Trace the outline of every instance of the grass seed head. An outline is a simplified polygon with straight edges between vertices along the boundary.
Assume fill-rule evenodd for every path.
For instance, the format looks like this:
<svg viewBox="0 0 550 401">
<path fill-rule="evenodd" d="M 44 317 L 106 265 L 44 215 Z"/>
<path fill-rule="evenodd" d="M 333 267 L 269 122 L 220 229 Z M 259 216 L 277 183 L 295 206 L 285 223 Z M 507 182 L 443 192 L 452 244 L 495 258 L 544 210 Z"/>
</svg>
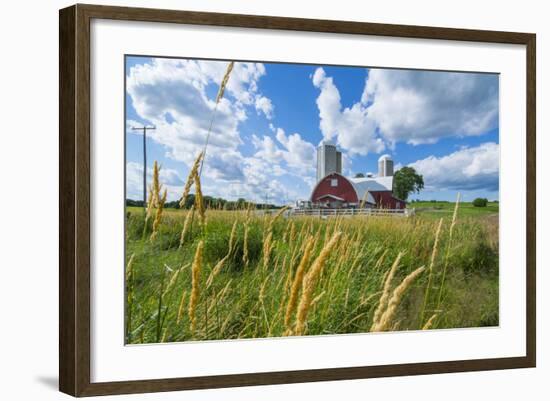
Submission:
<svg viewBox="0 0 550 401">
<path fill-rule="evenodd" d="M 187 233 L 188 232 L 191 225 L 191 220 L 194 210 L 194 205 L 192 205 L 191 209 L 187 212 L 180 237 L 180 242 L 179 247 L 180 249 L 183 245 L 185 241 Z"/>
<path fill-rule="evenodd" d="M 285 206 L 278 211 L 271 220 L 269 226 L 270 229 L 272 229 L 275 222 L 279 217 L 283 215 L 283 213 L 289 209 L 289 206 Z"/>
<path fill-rule="evenodd" d="M 151 185 L 152 193 L 152 201 L 153 207 L 157 208 L 159 205 L 161 189 L 161 185 L 160 183 L 159 176 L 160 168 L 157 161 L 155 159 L 153 167 L 153 180 Z"/>
<path fill-rule="evenodd" d="M 219 274 L 228 258 L 227 254 L 226 256 L 225 256 L 221 259 L 218 262 L 212 270 L 206 282 L 206 288 L 208 289 L 212 285 L 213 281 L 218 274 Z"/>
<path fill-rule="evenodd" d="M 458 212 L 459 205 L 461 196 L 460 193 L 457 193 L 457 196 L 454 210 L 453 212 L 453 216 L 450 228 L 450 237 L 452 237 L 455 224 L 456 224 Z"/>
<path fill-rule="evenodd" d="M 307 240 L 303 254 L 299 264 L 296 270 L 295 276 L 293 281 L 287 305 L 284 322 L 287 329 L 290 325 L 291 320 L 297 304 L 299 291 L 301 287 L 301 285 L 310 256 L 315 242 L 313 237 L 310 236 Z"/>
<path fill-rule="evenodd" d="M 145 220 L 147 224 L 148 219 L 151 217 L 154 206 L 153 193 L 152 186 L 150 186 L 148 190 L 148 199 L 146 211 L 146 215 Z"/>
<path fill-rule="evenodd" d="M 194 177 L 196 192 L 195 197 L 195 207 L 198 212 L 201 224 L 203 227 L 206 223 L 206 219 L 205 206 L 202 192 L 200 176 L 197 171 Z"/>
<path fill-rule="evenodd" d="M 192 332 L 194 332 L 196 327 L 196 310 L 199 298 L 200 290 L 200 277 L 202 265 L 202 257 L 204 245 L 204 241 L 201 240 L 197 246 L 192 265 L 192 286 L 191 293 L 188 310 L 190 322 L 190 327 Z"/>
<path fill-rule="evenodd" d="M 375 311 L 373 319 L 373 325 L 377 324 L 381 318 L 382 314 L 386 308 L 387 303 L 389 299 L 391 288 L 391 283 L 397 269 L 399 265 L 400 260 L 404 253 L 400 252 L 399 253 L 386 276 L 382 293 L 379 302 L 377 309 Z"/>
<path fill-rule="evenodd" d="M 318 279 L 333 249 L 336 245 L 342 233 L 337 231 L 328 242 L 324 246 L 321 250 L 318 257 L 316 258 L 308 272 L 304 277 L 302 293 L 296 316 L 296 323 L 294 333 L 296 335 L 302 335 L 304 334 L 307 321 L 308 312 L 311 305 L 312 296 Z"/>
<path fill-rule="evenodd" d="M 167 199 L 167 191 L 165 188 L 163 194 L 158 203 L 158 207 L 156 211 L 155 219 L 153 223 L 153 230 L 150 239 L 152 241 L 156 238 L 160 225 L 164 207 L 165 203 Z"/>
<path fill-rule="evenodd" d="M 133 271 L 133 267 L 135 255 L 134 252 L 129 259 L 127 263 L 126 270 L 126 279 L 129 280 L 132 275 Z"/>
<path fill-rule="evenodd" d="M 436 314 L 433 314 L 422 328 L 422 330 L 429 330 L 432 326 L 435 320 L 438 315 L 438 313 L 434 313 Z"/>
<path fill-rule="evenodd" d="M 273 249 L 273 234 L 270 230 L 264 240 L 263 245 L 263 269 L 267 269 L 270 259 L 270 255 Z"/>
<path fill-rule="evenodd" d="M 387 330 L 391 323 L 394 317 L 402 298 L 406 291 L 411 285 L 418 276 L 425 270 L 424 265 L 411 273 L 405 277 L 403 281 L 394 289 L 392 296 L 388 303 L 388 306 L 380 318 L 379 322 L 371 327 L 371 331 L 383 331 Z"/>
<path fill-rule="evenodd" d="M 234 249 L 236 234 L 238 220 L 235 220 L 232 227 L 230 235 L 228 247 L 228 251 L 227 256 L 229 257 L 233 251 Z"/>
<path fill-rule="evenodd" d="M 225 73 L 221 83 L 219 89 L 216 99 L 216 104 L 218 104 L 223 97 L 225 89 L 226 86 L 228 82 L 232 71 L 234 66 L 234 62 L 232 60 L 228 65 Z"/>
<path fill-rule="evenodd" d="M 180 208 L 184 207 L 191 188 L 194 183 L 194 176 L 198 173 L 204 153 L 200 152 L 193 164 L 188 175 L 181 199 L 179 204 Z"/>
<path fill-rule="evenodd" d="M 177 316 L 176 323 L 179 324 L 183 316 L 185 301 L 186 296 L 187 292 L 186 290 L 182 291 L 182 292 L 180 301 Z"/>
</svg>

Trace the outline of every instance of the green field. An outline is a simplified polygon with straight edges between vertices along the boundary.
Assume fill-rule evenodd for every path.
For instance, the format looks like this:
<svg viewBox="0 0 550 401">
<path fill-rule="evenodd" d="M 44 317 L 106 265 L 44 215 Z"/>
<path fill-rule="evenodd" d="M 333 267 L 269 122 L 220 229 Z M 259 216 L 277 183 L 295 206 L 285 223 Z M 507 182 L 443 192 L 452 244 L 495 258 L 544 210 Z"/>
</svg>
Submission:
<svg viewBox="0 0 550 401">
<path fill-rule="evenodd" d="M 267 337 L 289 335 L 306 335 L 489 326 L 498 325 L 498 203 L 476 209 L 468 203 L 461 203 L 453 226 L 454 203 L 414 202 L 418 214 L 413 217 L 353 217 L 321 219 L 313 217 L 277 217 L 260 215 L 253 211 L 232 211 L 206 210 L 206 224 L 201 226 L 198 213 L 175 209 L 164 209 L 157 226 L 157 233 L 151 238 L 154 217 L 146 223 L 142 208 L 127 207 L 127 271 L 126 339 L 128 343 L 142 343 Z M 181 242 L 182 229 L 188 215 L 188 228 Z M 437 235 L 440 217 L 443 223 Z"/>
<path fill-rule="evenodd" d="M 435 217 L 439 218 L 442 217 L 452 217 L 455 205 L 453 202 L 441 202 L 420 201 L 418 202 L 413 202 L 408 204 L 408 208 L 413 208 L 420 214 L 424 216 Z M 499 202 L 489 202 L 486 207 L 476 207 L 472 205 L 472 202 L 460 202 L 459 207 L 459 212 L 461 217 L 480 217 L 494 215 L 498 215 L 499 209 Z"/>
</svg>

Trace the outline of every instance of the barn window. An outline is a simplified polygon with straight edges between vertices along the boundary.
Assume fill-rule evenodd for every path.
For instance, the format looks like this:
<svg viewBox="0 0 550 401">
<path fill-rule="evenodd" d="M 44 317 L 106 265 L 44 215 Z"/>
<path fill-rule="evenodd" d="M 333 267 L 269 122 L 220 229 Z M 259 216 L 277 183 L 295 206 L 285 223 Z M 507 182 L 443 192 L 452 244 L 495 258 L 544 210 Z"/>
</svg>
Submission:
<svg viewBox="0 0 550 401">
<path fill-rule="evenodd" d="M 399 209 L 401 208 L 401 203 L 399 202 L 396 203 L 396 208 Z"/>
<path fill-rule="evenodd" d="M 338 180 L 336 179 L 331 179 L 331 187 L 337 187 L 338 185 Z"/>
</svg>

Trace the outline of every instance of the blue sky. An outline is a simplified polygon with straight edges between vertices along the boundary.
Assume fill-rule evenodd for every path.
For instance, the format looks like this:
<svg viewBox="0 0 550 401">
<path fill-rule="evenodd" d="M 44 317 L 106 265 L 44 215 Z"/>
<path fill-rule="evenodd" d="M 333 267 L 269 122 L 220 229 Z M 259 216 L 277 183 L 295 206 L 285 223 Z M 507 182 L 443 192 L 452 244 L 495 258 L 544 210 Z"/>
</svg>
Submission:
<svg viewBox="0 0 550 401">
<path fill-rule="evenodd" d="M 267 199 L 280 204 L 308 198 L 315 181 L 315 148 L 322 139 L 329 139 L 336 143 L 344 154 L 344 174 L 377 172 L 377 159 L 382 154 L 390 154 L 398 167 L 410 165 L 423 175 L 426 187 L 421 193 L 412 195 L 412 199 L 453 200 L 459 191 L 465 201 L 480 196 L 498 200 L 499 142 L 498 111 L 498 75 L 312 65 L 236 62 L 223 98 L 216 111 L 203 173 L 204 194 L 232 199 L 240 197 L 259 202 Z M 142 198 L 142 135 L 130 128 L 144 124 L 157 126 L 147 135 L 148 173 L 155 159 L 162 165 L 161 179 L 168 189 L 170 200 L 178 199 L 191 164 L 203 147 L 213 113 L 218 86 L 229 62 L 223 61 L 138 57 L 126 57 L 126 118 L 127 198 Z"/>
</svg>

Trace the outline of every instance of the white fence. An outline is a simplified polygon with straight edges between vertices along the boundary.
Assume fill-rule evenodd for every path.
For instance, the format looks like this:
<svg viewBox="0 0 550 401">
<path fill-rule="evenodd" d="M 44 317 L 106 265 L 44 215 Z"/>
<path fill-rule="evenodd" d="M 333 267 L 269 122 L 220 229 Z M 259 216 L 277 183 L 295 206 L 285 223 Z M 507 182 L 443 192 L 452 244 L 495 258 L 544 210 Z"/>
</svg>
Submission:
<svg viewBox="0 0 550 401">
<path fill-rule="evenodd" d="M 415 214 L 415 209 L 385 209 L 369 208 L 355 209 L 351 208 L 331 209 L 292 209 L 287 213 L 292 216 L 316 216 L 320 217 L 329 216 L 389 216 L 408 217 Z"/>
</svg>

